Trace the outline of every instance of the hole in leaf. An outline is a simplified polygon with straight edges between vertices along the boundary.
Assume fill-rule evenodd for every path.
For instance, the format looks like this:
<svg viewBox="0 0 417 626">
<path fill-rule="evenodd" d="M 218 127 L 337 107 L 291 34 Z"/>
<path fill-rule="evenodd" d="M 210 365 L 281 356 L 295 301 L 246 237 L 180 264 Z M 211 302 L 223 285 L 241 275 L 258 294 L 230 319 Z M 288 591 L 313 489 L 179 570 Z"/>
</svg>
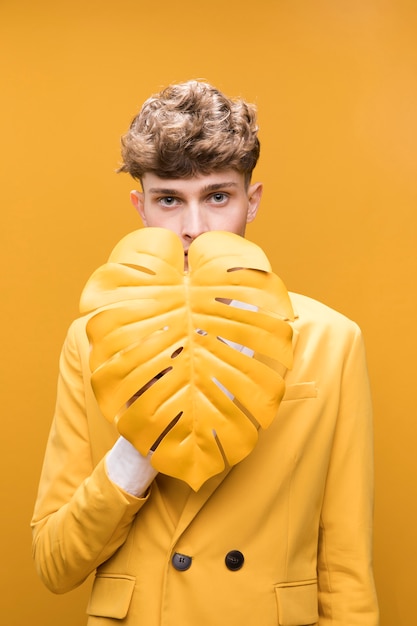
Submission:
<svg viewBox="0 0 417 626">
<path fill-rule="evenodd" d="M 138 390 L 126 403 L 124 408 L 126 409 L 130 407 L 139 397 L 153 385 L 161 378 L 174 368 L 170 367 L 166 368 L 157 374 L 149 381 Z"/>
<path fill-rule="evenodd" d="M 224 303 L 222 304 L 231 305 L 229 304 L 233 301 L 231 299 L 219 297 L 216 297 L 215 300 L 217 302 Z"/>
<path fill-rule="evenodd" d="M 175 350 L 171 355 L 171 357 L 172 359 L 177 357 L 183 350 L 183 346 L 181 346 Z"/>
<path fill-rule="evenodd" d="M 212 380 L 217 386 L 233 403 L 250 421 L 256 428 L 259 428 L 259 423 L 250 411 L 228 390 L 219 380 L 212 376 Z M 217 433 L 213 430 L 213 434 L 217 437 Z"/>
<path fill-rule="evenodd" d="M 216 385 L 229 399 L 233 400 L 233 395 L 217 378 L 213 377 L 212 376 L 212 380 Z"/>
<path fill-rule="evenodd" d="M 154 378 L 157 380 L 164 376 L 165 375 L 174 368 L 171 367 L 173 366 L 169 366 L 157 374 Z"/>
<path fill-rule="evenodd" d="M 263 274 L 267 273 L 266 271 L 258 268 L 244 267 L 233 267 L 227 269 L 227 272 L 232 272 L 245 270 L 247 271 L 262 272 Z"/>
<path fill-rule="evenodd" d="M 151 269 L 146 267 L 128 263 L 122 263 L 121 265 L 125 266 L 123 267 L 128 267 L 135 270 L 151 275 L 156 275 L 156 273 L 152 270 Z"/>
<path fill-rule="evenodd" d="M 215 301 L 228 305 L 232 307 L 255 312 L 259 310 L 257 306 L 250 303 L 236 300 L 218 297 L 219 298 L 215 298 Z"/>
<path fill-rule="evenodd" d="M 251 412 L 235 397 L 234 396 L 233 401 L 233 402 L 238 409 L 250 420 L 257 429 L 259 429 L 260 425 L 259 423 Z"/>
<path fill-rule="evenodd" d="M 150 448 L 151 451 L 155 451 L 158 446 L 161 442 L 162 440 L 168 433 L 176 424 L 179 420 L 183 414 L 183 410 L 177 414 L 177 415 L 168 425 Z"/>
<path fill-rule="evenodd" d="M 221 454 L 225 465 L 225 467 L 229 468 L 230 464 L 227 458 L 225 451 L 219 438 L 216 431 L 214 429 L 212 430 L 213 436 Z"/>
<path fill-rule="evenodd" d="M 255 359 L 261 363 L 262 363 L 274 371 L 279 372 L 282 368 L 282 366 L 279 360 L 273 358 L 258 352 L 257 351 L 255 358 Z"/>
<path fill-rule="evenodd" d="M 240 353 L 248 356 L 253 357 L 254 353 L 254 350 L 248 347 L 233 341 L 217 336 L 216 339 L 227 345 Z"/>
</svg>

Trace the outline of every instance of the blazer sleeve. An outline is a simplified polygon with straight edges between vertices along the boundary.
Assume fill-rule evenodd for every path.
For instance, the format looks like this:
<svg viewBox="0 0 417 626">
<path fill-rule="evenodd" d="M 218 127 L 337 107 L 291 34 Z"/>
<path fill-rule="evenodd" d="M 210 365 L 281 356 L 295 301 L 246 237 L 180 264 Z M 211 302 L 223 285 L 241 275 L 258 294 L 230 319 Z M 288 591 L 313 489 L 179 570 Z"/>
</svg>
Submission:
<svg viewBox="0 0 417 626">
<path fill-rule="evenodd" d="M 378 626 L 378 608 L 372 570 L 373 485 L 373 445 L 372 410 L 364 346 L 360 330 L 353 325 L 353 339 L 349 344 L 342 374 L 339 410 L 329 467 L 320 524 L 320 533 L 318 559 L 319 600 L 320 626 Z"/>
<path fill-rule="evenodd" d="M 47 444 L 36 503 L 31 525 L 33 534 L 33 554 L 37 570 L 42 580 L 51 591 L 58 593 L 66 592 L 82 583 L 97 566 L 109 558 L 124 542 L 137 512 L 145 502 L 146 498 L 136 498 L 117 487 L 107 476 L 104 457 L 94 466 L 92 455 L 85 391 L 88 382 L 84 378 L 77 335 L 81 326 L 75 322 L 70 328 L 61 353 L 56 408 Z"/>
</svg>

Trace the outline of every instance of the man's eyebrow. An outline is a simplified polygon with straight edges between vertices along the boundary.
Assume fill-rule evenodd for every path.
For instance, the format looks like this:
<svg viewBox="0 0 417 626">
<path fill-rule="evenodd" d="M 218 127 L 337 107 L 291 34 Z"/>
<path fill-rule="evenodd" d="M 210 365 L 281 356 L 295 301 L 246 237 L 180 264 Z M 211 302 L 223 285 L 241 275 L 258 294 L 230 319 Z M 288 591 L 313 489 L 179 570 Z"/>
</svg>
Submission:
<svg viewBox="0 0 417 626">
<path fill-rule="evenodd" d="M 221 189 L 233 187 L 237 187 L 237 183 L 236 183 L 232 181 L 228 182 L 214 183 L 208 185 L 203 188 L 203 192 L 215 191 Z"/>
<path fill-rule="evenodd" d="M 149 193 L 157 194 L 170 195 L 175 195 L 179 193 L 178 190 L 165 188 L 151 188 L 150 190 L 149 188 Z"/>
</svg>

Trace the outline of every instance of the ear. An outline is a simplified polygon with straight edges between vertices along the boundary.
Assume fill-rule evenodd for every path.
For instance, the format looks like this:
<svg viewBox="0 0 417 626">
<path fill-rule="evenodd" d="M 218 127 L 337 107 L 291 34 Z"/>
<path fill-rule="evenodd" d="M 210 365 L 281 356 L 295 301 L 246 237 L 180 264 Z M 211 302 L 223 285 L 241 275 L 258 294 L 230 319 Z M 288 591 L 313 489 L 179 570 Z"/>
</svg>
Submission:
<svg viewBox="0 0 417 626">
<path fill-rule="evenodd" d="M 147 226 L 145 213 L 144 206 L 144 193 L 133 189 L 130 193 L 130 198 L 131 202 L 135 208 L 142 220 L 144 226 Z"/>
<path fill-rule="evenodd" d="M 257 214 L 261 199 L 263 190 L 263 183 L 255 183 L 250 185 L 248 189 L 248 204 L 247 223 L 252 222 L 255 218 Z"/>
</svg>

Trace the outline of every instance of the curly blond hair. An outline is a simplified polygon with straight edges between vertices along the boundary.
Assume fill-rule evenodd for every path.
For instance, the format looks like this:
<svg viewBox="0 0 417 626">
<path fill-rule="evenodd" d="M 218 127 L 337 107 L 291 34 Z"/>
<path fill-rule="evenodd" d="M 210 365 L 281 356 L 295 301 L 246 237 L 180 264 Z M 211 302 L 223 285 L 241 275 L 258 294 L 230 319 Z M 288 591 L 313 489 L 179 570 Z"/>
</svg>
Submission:
<svg viewBox="0 0 417 626">
<path fill-rule="evenodd" d="M 152 172 L 163 178 L 184 178 L 230 168 L 243 173 L 248 184 L 253 170 L 259 157 L 260 147 L 255 106 L 239 98 L 231 99 L 206 82 L 195 80 L 173 84 L 147 99 L 138 114 L 133 120 L 128 131 L 121 139 L 123 163 L 117 171 L 129 173 L 133 178 L 140 180 L 146 172 Z"/>
</svg>

